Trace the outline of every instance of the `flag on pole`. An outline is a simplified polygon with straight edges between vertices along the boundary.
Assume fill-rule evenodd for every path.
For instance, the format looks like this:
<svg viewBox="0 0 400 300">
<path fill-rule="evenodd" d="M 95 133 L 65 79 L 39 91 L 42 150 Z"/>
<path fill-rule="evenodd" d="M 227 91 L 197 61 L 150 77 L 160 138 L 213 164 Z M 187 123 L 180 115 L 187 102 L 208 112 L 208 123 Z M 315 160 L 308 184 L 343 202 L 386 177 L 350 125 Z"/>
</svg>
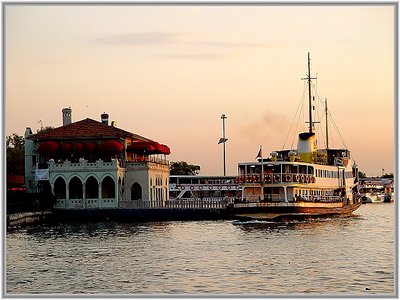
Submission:
<svg viewBox="0 0 400 300">
<path fill-rule="evenodd" d="M 220 138 L 218 144 L 224 143 L 229 139 L 226 138 Z"/>
<path fill-rule="evenodd" d="M 255 159 L 260 158 L 262 158 L 262 149 L 260 146 L 260 149 Z"/>
</svg>

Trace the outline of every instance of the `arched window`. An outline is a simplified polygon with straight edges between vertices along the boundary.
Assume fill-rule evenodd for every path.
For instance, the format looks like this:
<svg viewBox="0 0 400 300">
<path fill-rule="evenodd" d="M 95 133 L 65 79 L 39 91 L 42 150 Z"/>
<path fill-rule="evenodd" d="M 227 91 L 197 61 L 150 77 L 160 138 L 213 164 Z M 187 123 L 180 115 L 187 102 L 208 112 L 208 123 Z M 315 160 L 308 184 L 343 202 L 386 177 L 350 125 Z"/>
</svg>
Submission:
<svg viewBox="0 0 400 300">
<path fill-rule="evenodd" d="M 97 179 L 94 177 L 92 176 L 87 179 L 85 187 L 85 193 L 86 199 L 94 199 L 99 198 L 99 187 Z"/>
<path fill-rule="evenodd" d="M 69 183 L 69 198 L 72 199 L 82 199 L 83 197 L 83 189 L 81 180 L 77 177 L 73 177 Z"/>
<path fill-rule="evenodd" d="M 57 178 L 54 184 L 54 191 L 56 199 L 66 199 L 66 185 L 65 181 L 62 177 L 58 177 L 60 178 Z"/>
<path fill-rule="evenodd" d="M 102 182 L 102 198 L 115 198 L 115 183 L 113 179 L 110 177 L 108 176 L 104 178 Z"/>
<path fill-rule="evenodd" d="M 132 185 L 131 192 L 131 200 L 141 200 L 142 198 L 142 189 L 140 185 L 136 182 Z"/>
</svg>

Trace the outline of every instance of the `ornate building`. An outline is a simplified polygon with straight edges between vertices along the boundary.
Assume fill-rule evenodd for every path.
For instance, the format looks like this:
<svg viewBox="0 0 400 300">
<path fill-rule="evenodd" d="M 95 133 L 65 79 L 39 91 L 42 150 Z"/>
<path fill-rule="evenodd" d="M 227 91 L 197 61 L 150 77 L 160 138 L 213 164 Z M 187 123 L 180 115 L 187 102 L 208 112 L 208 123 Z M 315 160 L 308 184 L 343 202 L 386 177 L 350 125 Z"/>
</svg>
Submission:
<svg viewBox="0 0 400 300">
<path fill-rule="evenodd" d="M 55 208 L 62 209 L 125 208 L 137 207 L 139 203 L 145 203 L 149 206 L 162 206 L 168 200 L 169 182 L 169 163 L 165 157 L 171 153 L 169 147 L 144 137 L 129 132 L 116 127 L 114 122 L 108 125 L 108 114 L 101 114 L 101 123 L 89 118 L 72 123 L 71 108 L 63 109 L 63 126 L 33 134 L 30 128 L 26 128 L 25 137 L 25 184 L 28 192 L 46 192 L 55 198 Z"/>
</svg>

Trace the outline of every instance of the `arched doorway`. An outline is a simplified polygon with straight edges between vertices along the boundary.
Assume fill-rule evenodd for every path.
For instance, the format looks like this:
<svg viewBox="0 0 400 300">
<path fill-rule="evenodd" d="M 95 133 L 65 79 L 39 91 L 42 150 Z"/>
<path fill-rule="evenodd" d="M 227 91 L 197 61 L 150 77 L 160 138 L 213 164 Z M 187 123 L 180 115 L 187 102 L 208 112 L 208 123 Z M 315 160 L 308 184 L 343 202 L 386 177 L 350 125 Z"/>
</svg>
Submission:
<svg viewBox="0 0 400 300">
<path fill-rule="evenodd" d="M 108 176 L 104 178 L 102 182 L 102 198 L 115 198 L 115 183 L 113 179 L 109 176 Z"/>
<path fill-rule="evenodd" d="M 142 189 L 140 185 L 136 182 L 132 185 L 131 192 L 131 200 L 141 200 L 142 198 Z"/>
<path fill-rule="evenodd" d="M 54 190 L 55 198 L 58 199 L 66 199 L 66 184 L 65 180 L 61 177 L 57 178 L 54 184 Z"/>
<path fill-rule="evenodd" d="M 83 197 L 83 192 L 82 181 L 77 177 L 73 177 L 69 183 L 69 199 L 82 199 Z"/>
<path fill-rule="evenodd" d="M 99 197 L 99 185 L 97 179 L 94 177 L 92 176 L 87 179 L 85 187 L 85 193 L 86 199 L 95 199 Z"/>
</svg>

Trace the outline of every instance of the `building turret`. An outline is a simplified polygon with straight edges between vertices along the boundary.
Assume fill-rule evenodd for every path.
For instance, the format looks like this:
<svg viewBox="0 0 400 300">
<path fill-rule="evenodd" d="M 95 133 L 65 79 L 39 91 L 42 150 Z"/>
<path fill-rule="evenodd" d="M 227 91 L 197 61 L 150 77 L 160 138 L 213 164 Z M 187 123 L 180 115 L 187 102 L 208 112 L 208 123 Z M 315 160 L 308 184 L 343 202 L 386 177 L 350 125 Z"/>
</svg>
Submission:
<svg viewBox="0 0 400 300">
<path fill-rule="evenodd" d="M 104 112 L 105 113 L 101 114 L 101 122 L 106 125 L 108 125 L 109 116 L 108 114 Z"/>
<path fill-rule="evenodd" d="M 66 108 L 62 109 L 63 119 L 63 126 L 67 125 L 72 123 L 72 110 L 69 106 L 69 108 Z"/>
<path fill-rule="evenodd" d="M 32 131 L 30 127 L 27 127 L 25 131 L 24 140 L 25 163 L 25 183 L 26 189 L 28 193 L 32 193 L 36 192 L 35 172 L 36 166 L 36 153 L 34 147 L 34 142 L 28 138 L 32 135 Z"/>
</svg>

